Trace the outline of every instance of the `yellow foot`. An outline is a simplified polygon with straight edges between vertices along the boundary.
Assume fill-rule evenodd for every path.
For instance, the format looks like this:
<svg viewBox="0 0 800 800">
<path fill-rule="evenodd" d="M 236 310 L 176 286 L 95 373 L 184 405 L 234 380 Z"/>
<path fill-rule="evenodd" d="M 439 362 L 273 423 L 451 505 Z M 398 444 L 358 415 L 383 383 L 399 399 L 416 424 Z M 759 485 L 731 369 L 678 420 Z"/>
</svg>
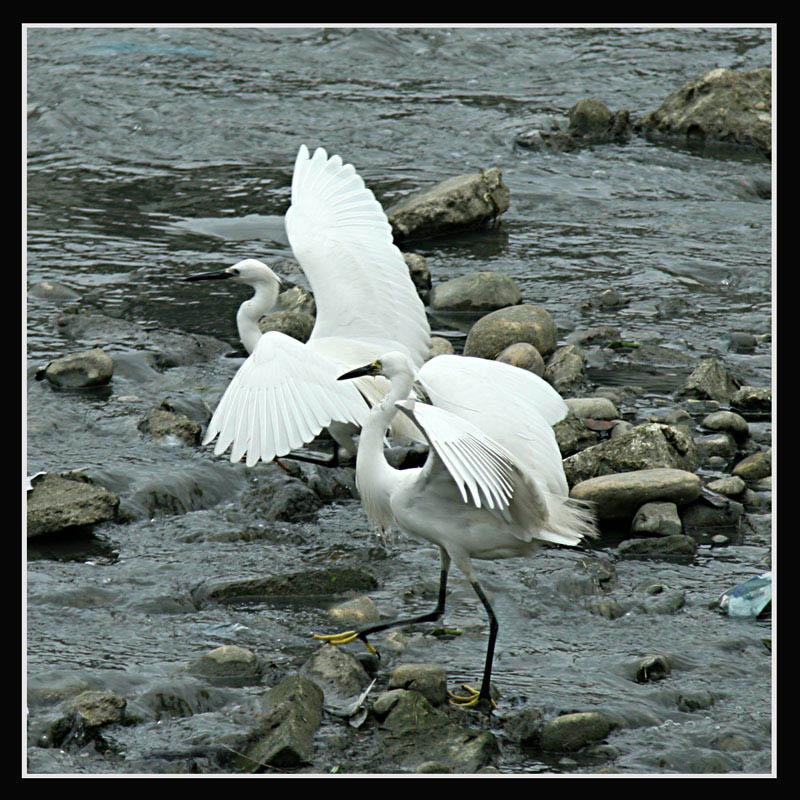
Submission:
<svg viewBox="0 0 800 800">
<path fill-rule="evenodd" d="M 350 643 L 359 638 L 358 631 L 348 631 L 338 634 L 323 635 L 314 634 L 313 638 L 327 642 L 333 645 L 341 645 Z M 363 637 L 361 639 L 366 647 L 372 654 L 378 656 L 378 651 Z"/>
<path fill-rule="evenodd" d="M 469 708 L 477 706 L 480 700 L 480 691 L 464 683 L 463 688 L 469 693 L 466 697 L 457 695 L 452 692 L 448 692 L 451 699 L 450 704 L 463 708 Z M 490 698 L 491 707 L 495 709 L 497 708 L 495 701 Z"/>
</svg>

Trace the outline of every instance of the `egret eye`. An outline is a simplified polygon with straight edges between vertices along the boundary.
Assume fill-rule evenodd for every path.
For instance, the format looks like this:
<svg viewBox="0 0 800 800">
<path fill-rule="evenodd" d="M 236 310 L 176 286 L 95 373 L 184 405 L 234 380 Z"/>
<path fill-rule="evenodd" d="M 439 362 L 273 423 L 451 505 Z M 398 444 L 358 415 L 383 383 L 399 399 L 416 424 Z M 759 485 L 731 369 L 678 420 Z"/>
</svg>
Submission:
<svg viewBox="0 0 800 800">
<path fill-rule="evenodd" d="M 235 275 L 239 275 L 240 273 L 239 269 L 237 268 L 232 268 L 231 270 L 231 274 Z"/>
</svg>

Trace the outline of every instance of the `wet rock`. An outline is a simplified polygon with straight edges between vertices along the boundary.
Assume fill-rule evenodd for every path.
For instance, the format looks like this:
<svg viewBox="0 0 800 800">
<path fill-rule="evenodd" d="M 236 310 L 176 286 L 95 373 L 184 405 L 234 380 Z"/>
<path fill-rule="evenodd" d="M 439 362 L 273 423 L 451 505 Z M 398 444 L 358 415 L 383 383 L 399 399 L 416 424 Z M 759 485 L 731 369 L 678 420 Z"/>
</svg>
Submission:
<svg viewBox="0 0 800 800">
<path fill-rule="evenodd" d="M 317 649 L 301 668 L 301 674 L 313 682 L 322 689 L 326 703 L 358 696 L 370 682 L 370 678 L 361 663 L 345 649 L 326 643 Z"/>
<path fill-rule="evenodd" d="M 749 354 L 754 352 L 757 345 L 757 341 L 754 335 L 747 333 L 734 332 L 729 334 L 727 338 L 728 351 L 741 354 Z"/>
<path fill-rule="evenodd" d="M 207 602 L 235 602 L 248 599 L 257 601 L 267 597 L 296 597 L 320 595 L 335 595 L 355 591 L 368 591 L 377 588 L 377 582 L 372 574 L 360 568 L 352 567 L 332 567 L 323 569 L 309 570 L 257 579 L 231 581 L 199 586 L 192 591 L 192 597 L 197 604 L 201 605 Z"/>
<path fill-rule="evenodd" d="M 569 334 L 566 339 L 567 344 L 572 344 L 584 347 L 595 345 L 607 345 L 621 340 L 621 333 L 620 329 L 614 326 L 602 325 L 586 329 L 578 329 Z"/>
<path fill-rule="evenodd" d="M 426 761 L 419 765 L 415 771 L 418 774 L 448 774 L 452 773 L 452 769 L 449 766 L 437 761 Z"/>
<path fill-rule="evenodd" d="M 633 519 L 631 528 L 634 533 L 641 534 L 650 533 L 665 536 L 680 534 L 682 530 L 682 525 L 676 504 L 663 502 L 650 502 L 640 507 Z"/>
<path fill-rule="evenodd" d="M 715 534 L 723 533 L 738 540 L 739 525 L 745 507 L 740 503 L 724 497 L 712 504 L 705 495 L 681 510 L 684 532 L 702 543 L 708 542 Z"/>
<path fill-rule="evenodd" d="M 568 483 L 572 485 L 603 475 L 661 468 L 670 468 L 692 472 L 698 467 L 699 461 L 696 448 L 690 432 L 682 426 L 671 426 L 654 423 L 648 423 L 633 428 L 627 433 L 585 449 L 565 459 L 564 468 Z"/>
<path fill-rule="evenodd" d="M 570 412 L 566 417 L 555 425 L 553 428 L 563 459 L 599 442 L 599 434 L 587 428 L 583 421 Z"/>
<path fill-rule="evenodd" d="M 594 296 L 583 302 L 580 309 L 585 312 L 592 309 L 607 310 L 620 308 L 628 304 L 630 300 L 621 295 L 616 289 L 608 288 L 601 291 Z"/>
<path fill-rule="evenodd" d="M 610 435 L 610 439 L 617 439 L 633 430 L 634 426 L 633 424 L 624 420 L 618 420 L 611 430 Z"/>
<path fill-rule="evenodd" d="M 315 323 L 315 318 L 306 312 L 300 311 L 273 311 L 263 316 L 259 321 L 258 325 L 262 333 L 270 331 L 277 331 L 304 343 L 308 341 Z"/>
<path fill-rule="evenodd" d="M 595 477 L 575 485 L 569 494 L 572 498 L 593 502 L 596 513 L 600 519 L 607 519 L 632 517 L 636 510 L 646 503 L 660 500 L 682 505 L 690 502 L 698 497 L 701 491 L 701 482 L 698 476 L 684 470 L 661 468 L 639 470 Z"/>
<path fill-rule="evenodd" d="M 518 134 L 515 138 L 515 143 L 519 146 L 537 150 L 545 150 L 555 152 L 572 152 L 589 145 L 623 141 L 628 137 L 630 112 L 622 110 L 613 113 L 601 102 L 595 99 L 589 98 L 580 101 L 571 109 L 568 115 L 569 121 L 566 130 L 560 129 L 551 130 L 533 129 Z"/>
<path fill-rule="evenodd" d="M 409 274 L 416 289 L 418 295 L 425 305 L 430 304 L 432 282 L 429 268 L 425 259 L 422 255 L 414 253 L 404 253 L 403 256 L 409 270 Z"/>
<path fill-rule="evenodd" d="M 374 602 L 367 596 L 361 596 L 329 609 L 329 615 L 336 624 L 351 627 L 357 627 L 380 621 L 380 614 Z"/>
<path fill-rule="evenodd" d="M 663 135 L 689 143 L 728 144 L 760 151 L 769 156 L 771 152 L 772 130 L 771 99 L 771 70 L 767 68 L 752 71 L 732 70 L 721 68 L 704 73 L 670 94 L 658 109 L 644 116 L 636 127 L 645 133 Z"/>
<path fill-rule="evenodd" d="M 144 419 L 137 426 L 139 430 L 150 435 L 159 440 L 168 439 L 174 440 L 187 445 L 197 445 L 201 438 L 202 428 L 199 423 L 191 420 L 188 417 L 160 408 L 150 410 Z"/>
<path fill-rule="evenodd" d="M 570 398 L 565 401 L 570 410 L 576 417 L 604 420 L 612 420 L 619 419 L 619 412 L 611 401 L 606 398 L 598 397 L 590 397 L 586 398 Z"/>
<path fill-rule="evenodd" d="M 238 771 L 259 772 L 266 766 L 290 769 L 300 767 L 312 761 L 314 750 L 314 736 L 322 721 L 323 692 L 316 684 L 297 673 L 288 676 L 264 696 L 261 703 L 261 714 L 257 725 L 243 749 L 243 755 L 234 763 Z"/>
<path fill-rule="evenodd" d="M 404 689 L 420 692 L 432 705 L 439 705 L 447 702 L 448 694 L 445 669 L 439 665 L 425 664 L 404 664 L 394 670 L 389 681 L 389 689 Z"/>
<path fill-rule="evenodd" d="M 578 388 L 582 383 L 584 378 L 585 356 L 582 348 L 572 345 L 566 345 L 556 350 L 548 362 L 544 377 L 562 395 L 570 393 Z"/>
<path fill-rule="evenodd" d="M 749 436 L 749 426 L 745 419 L 740 415 L 734 412 L 724 410 L 715 412 L 706 416 L 701 423 L 704 428 L 711 430 L 725 432 L 729 433 L 738 442 L 744 441 Z"/>
<path fill-rule="evenodd" d="M 466 274 L 437 285 L 433 288 L 430 305 L 435 310 L 487 312 L 520 304 L 522 300 L 522 294 L 515 282 L 508 276 L 497 272 L 486 271 Z"/>
<path fill-rule="evenodd" d="M 714 738 L 710 745 L 714 749 L 729 752 L 736 752 L 756 749 L 755 745 L 750 737 L 734 732 L 726 732 Z"/>
<path fill-rule="evenodd" d="M 101 348 L 95 348 L 88 351 L 69 355 L 55 360 L 38 372 L 36 376 L 38 380 L 45 379 L 56 387 L 72 389 L 106 385 L 110 381 L 114 371 L 114 362 Z"/>
<path fill-rule="evenodd" d="M 706 488 L 714 492 L 730 498 L 735 498 L 742 494 L 746 487 L 744 480 L 738 476 L 728 476 L 715 480 L 709 483 Z"/>
<path fill-rule="evenodd" d="M 732 397 L 730 401 L 732 406 L 746 412 L 758 412 L 767 413 L 771 411 L 771 387 L 758 387 L 746 385 L 739 388 Z"/>
<path fill-rule="evenodd" d="M 749 482 L 759 480 L 771 475 L 772 450 L 767 451 L 755 453 L 745 458 L 736 464 L 732 471 L 733 475 L 739 477 L 743 480 Z"/>
<path fill-rule="evenodd" d="M 634 607 L 645 614 L 674 614 L 685 606 L 685 593 L 679 589 L 672 589 L 662 583 L 649 583 L 639 588 L 634 598 Z M 690 553 L 678 552 L 676 553 L 662 553 L 668 555 L 674 554 L 679 556 L 690 555 Z"/>
<path fill-rule="evenodd" d="M 539 351 L 531 344 L 522 342 L 518 342 L 503 349 L 496 358 L 497 361 L 530 371 L 543 378 L 545 371 L 545 363 Z"/>
<path fill-rule="evenodd" d="M 695 438 L 695 443 L 701 463 L 709 463 L 709 459 L 714 458 L 722 459 L 723 464 L 736 453 L 737 447 L 736 443 L 732 436 L 727 432 L 722 432 L 717 434 L 702 436 Z"/>
<path fill-rule="evenodd" d="M 697 543 L 691 536 L 680 534 L 667 536 L 628 540 L 621 542 L 618 549 L 620 556 L 632 558 L 642 557 L 647 558 L 655 558 L 690 557 L 694 556 L 697 550 Z"/>
<path fill-rule="evenodd" d="M 28 294 L 43 300 L 60 303 L 72 301 L 80 299 L 79 293 L 59 283 L 48 281 L 44 281 L 30 285 L 28 290 Z"/>
<path fill-rule="evenodd" d="M 529 747 L 538 747 L 544 723 L 541 713 L 538 709 L 530 708 L 523 708 L 511 712 L 505 716 L 503 725 L 506 736 L 521 745 Z"/>
<path fill-rule="evenodd" d="M 624 137 L 628 127 L 629 113 L 625 111 L 612 112 L 602 102 L 592 98 L 580 100 L 569 112 L 569 133 L 586 141 L 594 143 L 617 140 Z"/>
<path fill-rule="evenodd" d="M 492 312 L 479 319 L 472 327 L 467 337 L 464 348 L 464 355 L 493 359 L 509 345 L 519 342 L 526 342 L 533 345 L 544 356 L 549 355 L 555 349 L 557 333 L 556 325 L 549 313 L 543 307 L 532 305 L 516 305 Z"/>
<path fill-rule="evenodd" d="M 683 693 L 677 698 L 677 706 L 679 710 L 686 712 L 691 712 L 697 710 L 704 710 L 711 707 L 714 703 L 714 697 L 710 692 L 702 690 L 698 691 Z"/>
<path fill-rule="evenodd" d="M 579 750 L 586 745 L 606 738 L 611 730 L 611 722 L 599 712 L 579 712 L 559 716 L 547 722 L 542 729 L 540 740 L 540 745 L 543 750 L 554 752 L 571 752 Z"/>
<path fill-rule="evenodd" d="M 723 363 L 714 357 L 708 357 L 700 360 L 697 366 L 677 393 L 678 396 L 687 397 L 704 400 L 714 400 L 722 402 L 729 402 L 740 386 L 729 373 Z"/>
<path fill-rule="evenodd" d="M 215 686 L 239 687 L 260 684 L 264 676 L 266 667 L 265 661 L 251 651 L 237 645 L 224 645 L 210 651 L 189 665 L 186 670 L 193 674 L 204 677 L 208 682 Z"/>
<path fill-rule="evenodd" d="M 671 662 L 665 655 L 659 654 L 646 657 L 637 664 L 635 670 L 635 680 L 639 683 L 644 683 L 656 681 L 664 679 L 671 671 Z"/>
<path fill-rule="evenodd" d="M 209 336 L 194 334 L 188 334 L 156 329 L 121 319 L 99 314 L 92 314 L 82 310 L 61 314 L 55 321 L 60 335 L 101 347 L 113 342 L 117 347 L 148 351 L 154 366 L 163 369 L 197 363 L 205 363 L 229 350 L 228 344 Z"/>
<path fill-rule="evenodd" d="M 310 486 L 303 481 L 286 474 L 278 467 L 279 472 L 273 472 L 268 483 L 261 492 L 248 494 L 242 497 L 241 502 L 242 509 L 257 516 L 264 521 L 288 521 L 293 522 L 312 517 L 323 506 L 323 498 Z"/>
<path fill-rule="evenodd" d="M 38 478 L 34 483 L 34 489 L 27 494 L 27 538 L 58 532 L 68 529 L 96 525 L 116 518 L 120 498 L 103 488 L 84 481 L 69 480 L 52 473 L 47 473 Z"/>
<path fill-rule="evenodd" d="M 56 747 L 64 749 L 72 747 L 82 748 L 89 742 L 100 738 L 103 727 L 124 722 L 127 702 L 124 698 L 110 691 L 87 690 L 66 701 L 60 709 L 44 718 L 32 733 L 39 747 Z"/>
<path fill-rule="evenodd" d="M 303 287 L 298 285 L 284 291 L 279 294 L 276 302 L 276 311 L 290 312 L 297 312 L 314 317 L 316 316 L 316 303 L 313 294 L 308 290 Z"/>
<path fill-rule="evenodd" d="M 494 223 L 501 214 L 509 208 L 510 194 L 503 182 L 501 171 L 495 167 L 481 172 L 449 178 L 430 188 L 407 196 L 385 211 L 392 227 L 395 242 L 413 238 L 418 239 L 483 227 Z"/>
<path fill-rule="evenodd" d="M 206 683 L 193 679 L 170 678 L 151 686 L 144 692 L 135 698 L 126 709 L 126 720 L 139 722 L 146 720 L 158 721 L 202 714 L 219 710 L 237 697 L 234 693 L 209 687 Z"/>
<path fill-rule="evenodd" d="M 495 738 L 489 731 L 479 731 L 453 724 L 445 712 L 435 709 L 420 692 L 399 690 L 390 711 L 379 726 L 379 731 L 392 763 L 415 771 L 423 763 L 434 761 L 457 773 L 473 773 L 485 766 L 500 750 Z"/>
<path fill-rule="evenodd" d="M 442 354 L 453 354 L 455 351 L 451 342 L 443 337 L 435 336 L 431 336 L 431 345 L 430 354 L 428 360 Z"/>
</svg>

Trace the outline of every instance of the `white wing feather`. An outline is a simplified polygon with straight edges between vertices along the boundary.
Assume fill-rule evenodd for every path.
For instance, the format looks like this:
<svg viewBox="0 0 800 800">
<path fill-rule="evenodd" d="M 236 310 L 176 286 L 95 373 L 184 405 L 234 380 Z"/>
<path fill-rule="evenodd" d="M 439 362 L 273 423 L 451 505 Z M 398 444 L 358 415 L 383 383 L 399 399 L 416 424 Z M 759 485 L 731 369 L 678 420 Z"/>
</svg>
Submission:
<svg viewBox="0 0 800 800">
<path fill-rule="evenodd" d="M 407 399 L 396 403 L 397 408 L 412 418 L 426 436 L 431 446 L 443 463 L 455 482 L 465 502 L 469 502 L 467 489 L 476 508 L 503 509 L 508 507 L 513 496 L 512 473 L 515 467 L 512 455 L 470 422 L 437 407 Z"/>
<path fill-rule="evenodd" d="M 378 342 L 392 342 L 392 349 L 404 349 L 415 364 L 420 365 L 430 352 L 430 330 L 424 307 L 417 294 L 401 251 L 394 245 L 390 225 L 382 208 L 351 164 L 344 164 L 339 156 L 328 157 L 324 149 L 318 148 L 311 159 L 304 144 L 297 155 L 292 183 L 292 204 L 285 217 L 287 234 L 294 253 L 308 279 L 317 304 L 317 316 L 311 339 L 330 336 Z"/>
<path fill-rule="evenodd" d="M 561 454 L 552 426 L 566 415 L 568 409 L 563 399 L 548 383 L 533 373 L 504 363 L 478 358 L 453 355 L 441 355 L 425 363 L 419 371 L 417 379 L 434 405 L 469 421 L 515 456 L 540 483 L 543 489 L 557 495 L 567 496 L 568 492 Z"/>
<path fill-rule="evenodd" d="M 202 444 L 207 444 L 219 436 L 214 452 L 218 455 L 232 447 L 230 461 L 239 461 L 246 453 L 248 466 L 254 465 L 259 459 L 268 462 L 277 456 L 282 456 L 312 440 L 333 421 L 362 425 L 368 412 L 368 407 L 356 387 L 349 382 L 335 380 L 341 372 L 341 365 L 317 353 L 291 337 L 272 331 L 263 334 L 252 353 L 238 370 L 219 403 L 209 424 Z"/>
</svg>

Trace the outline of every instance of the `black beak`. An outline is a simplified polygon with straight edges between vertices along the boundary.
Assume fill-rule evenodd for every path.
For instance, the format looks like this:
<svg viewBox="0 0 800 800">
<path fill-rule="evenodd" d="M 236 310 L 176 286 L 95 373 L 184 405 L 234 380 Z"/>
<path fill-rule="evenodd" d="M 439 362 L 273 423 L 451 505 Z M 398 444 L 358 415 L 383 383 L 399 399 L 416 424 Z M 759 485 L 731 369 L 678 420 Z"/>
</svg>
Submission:
<svg viewBox="0 0 800 800">
<path fill-rule="evenodd" d="M 233 277 L 232 273 L 223 270 L 221 271 L 215 271 L 199 273 L 183 277 L 181 280 L 188 282 L 206 280 L 219 280 Z"/>
<path fill-rule="evenodd" d="M 380 367 L 377 363 L 373 363 L 357 368 L 339 376 L 336 380 L 345 380 L 365 376 L 372 376 L 380 374 Z"/>
</svg>

